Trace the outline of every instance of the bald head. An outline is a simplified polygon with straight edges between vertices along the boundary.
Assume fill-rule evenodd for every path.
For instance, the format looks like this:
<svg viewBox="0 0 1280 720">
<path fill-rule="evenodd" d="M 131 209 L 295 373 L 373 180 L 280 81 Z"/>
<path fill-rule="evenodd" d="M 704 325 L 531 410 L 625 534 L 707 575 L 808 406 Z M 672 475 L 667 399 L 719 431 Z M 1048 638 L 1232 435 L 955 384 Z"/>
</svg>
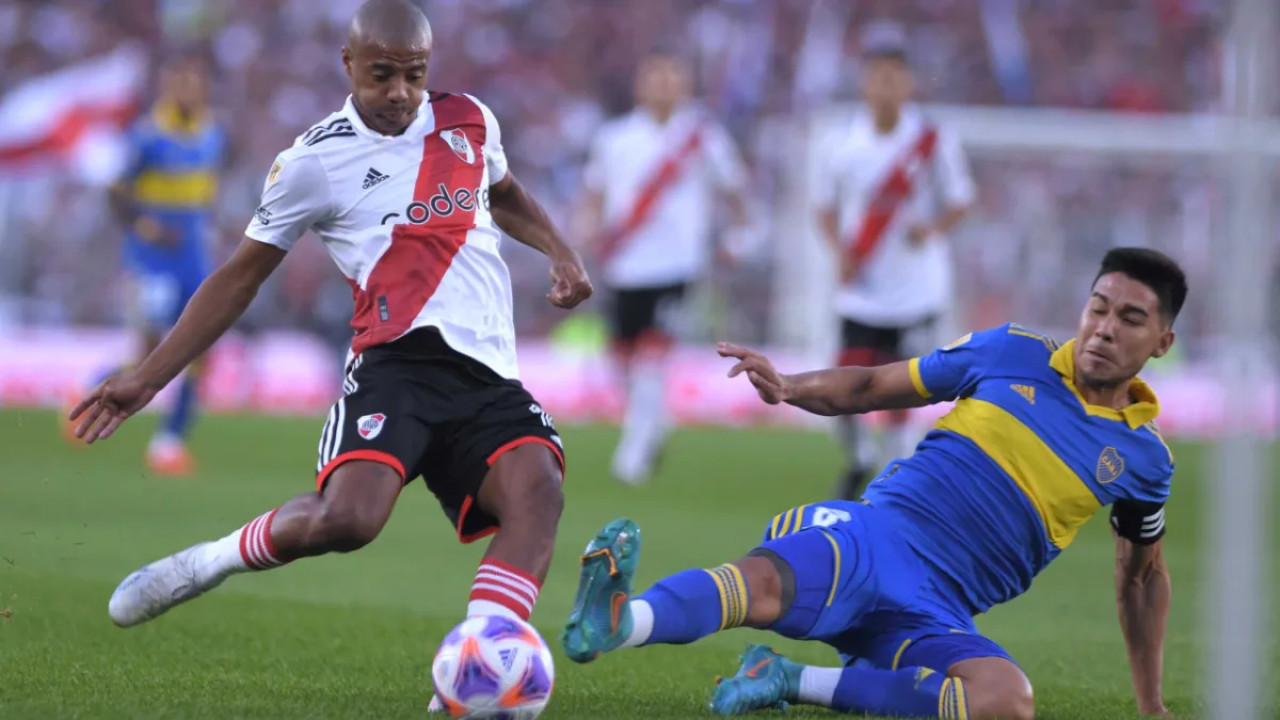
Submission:
<svg viewBox="0 0 1280 720">
<path fill-rule="evenodd" d="M 348 29 L 348 44 L 343 50 L 343 62 L 352 84 L 352 98 L 361 118 L 369 128 L 386 135 L 396 135 L 404 131 L 415 119 L 423 98 L 432 44 L 431 28 L 424 14 L 408 0 L 368 0 L 359 8 Z"/>
<path fill-rule="evenodd" d="M 396 49 L 429 51 L 432 43 L 432 34 L 430 25 L 424 13 L 408 0 L 368 0 L 357 11 L 348 28 L 348 47 L 354 49 L 358 46 L 368 44 Z"/>
</svg>

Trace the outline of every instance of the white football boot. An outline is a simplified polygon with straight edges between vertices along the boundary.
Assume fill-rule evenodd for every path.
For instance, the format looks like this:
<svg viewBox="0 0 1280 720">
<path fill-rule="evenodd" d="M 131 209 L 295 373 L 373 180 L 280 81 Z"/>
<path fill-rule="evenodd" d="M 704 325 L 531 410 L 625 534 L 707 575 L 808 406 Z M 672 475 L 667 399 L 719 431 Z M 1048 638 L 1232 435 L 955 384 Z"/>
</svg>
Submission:
<svg viewBox="0 0 1280 720">
<path fill-rule="evenodd" d="M 111 596 L 108 609 L 111 619 L 119 627 L 129 627 L 155 618 L 177 605 L 198 596 L 220 584 L 227 575 L 220 575 L 204 578 L 197 573 L 201 553 L 210 543 L 202 543 L 152 563 L 126 577 Z"/>
</svg>

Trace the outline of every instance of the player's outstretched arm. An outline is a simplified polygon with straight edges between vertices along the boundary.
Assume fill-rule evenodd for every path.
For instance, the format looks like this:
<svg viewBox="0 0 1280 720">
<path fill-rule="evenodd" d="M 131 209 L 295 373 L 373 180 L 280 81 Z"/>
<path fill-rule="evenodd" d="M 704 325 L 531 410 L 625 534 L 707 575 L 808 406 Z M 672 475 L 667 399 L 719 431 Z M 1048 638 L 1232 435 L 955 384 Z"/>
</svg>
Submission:
<svg viewBox="0 0 1280 720">
<path fill-rule="evenodd" d="M 727 373 L 730 378 L 745 373 L 764 401 L 770 404 L 787 403 L 818 415 L 831 416 L 865 413 L 880 410 L 920 407 L 928 403 L 913 383 L 908 362 L 903 362 L 877 367 L 845 367 L 788 375 L 780 374 L 766 357 L 755 351 L 729 343 L 721 343 L 718 347 L 719 356 L 736 358 L 740 361 Z"/>
<path fill-rule="evenodd" d="M 246 237 L 231 258 L 203 282 L 186 307 L 174 328 L 155 350 L 138 367 L 109 377 L 71 411 L 72 420 L 83 417 L 75 434 L 89 442 L 109 437 L 122 422 L 148 404 L 155 394 L 212 345 L 246 310 L 261 285 L 285 257 L 285 250 Z"/>
<path fill-rule="evenodd" d="M 593 288 L 578 254 L 566 244 L 540 204 L 528 193 L 509 171 L 505 178 L 490 187 L 490 209 L 495 223 L 505 232 L 518 241 L 542 252 L 551 260 L 552 289 L 547 297 L 552 304 L 564 308 L 573 308 L 591 296 Z"/>
<path fill-rule="evenodd" d="M 1138 544 L 1117 534 L 1115 580 L 1119 618 L 1126 645 L 1139 713 L 1146 715 L 1167 716 L 1162 696 L 1163 645 L 1171 596 L 1170 575 L 1162 553 L 1162 540 L 1151 544 Z"/>
</svg>

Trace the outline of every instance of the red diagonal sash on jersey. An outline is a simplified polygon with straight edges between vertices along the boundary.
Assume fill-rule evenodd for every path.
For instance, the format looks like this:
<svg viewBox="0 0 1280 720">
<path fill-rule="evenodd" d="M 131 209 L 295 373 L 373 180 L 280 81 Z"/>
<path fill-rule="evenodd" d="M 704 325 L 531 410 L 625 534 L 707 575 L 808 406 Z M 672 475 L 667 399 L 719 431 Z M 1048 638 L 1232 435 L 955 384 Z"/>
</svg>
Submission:
<svg viewBox="0 0 1280 720">
<path fill-rule="evenodd" d="M 697 127 L 680 146 L 660 163 L 656 170 L 640 190 L 629 212 L 625 214 L 624 219 L 604 235 L 601 245 L 601 258 L 606 262 L 613 257 L 625 242 L 640 228 L 646 223 L 658 201 L 665 191 L 670 188 L 681 175 L 688 161 L 700 149 L 703 139 L 702 127 Z"/>
<path fill-rule="evenodd" d="M 912 193 L 916 173 L 928 164 L 936 147 L 937 131 L 934 126 L 927 126 L 906 154 L 897 161 L 875 192 L 868 204 L 861 223 L 846 245 L 855 267 L 859 267 L 876 248 L 900 206 Z"/>
<path fill-rule="evenodd" d="M 392 228 L 390 246 L 377 261 L 363 289 L 352 282 L 355 306 L 352 324 L 355 335 L 353 351 L 358 354 L 366 348 L 394 340 L 407 331 L 418 314 L 435 293 L 458 252 L 466 242 L 468 231 L 475 226 L 475 211 L 480 199 L 474 192 L 481 183 L 485 166 L 481 150 L 485 140 L 485 121 L 478 106 L 462 95 L 446 95 L 432 100 L 436 127 L 423 138 L 423 155 L 419 166 L 410 209 L 405 220 Z M 451 128 L 462 128 L 474 153 L 472 163 L 454 151 L 440 133 Z M 421 220 L 413 215 L 415 205 L 424 216 Z"/>
</svg>

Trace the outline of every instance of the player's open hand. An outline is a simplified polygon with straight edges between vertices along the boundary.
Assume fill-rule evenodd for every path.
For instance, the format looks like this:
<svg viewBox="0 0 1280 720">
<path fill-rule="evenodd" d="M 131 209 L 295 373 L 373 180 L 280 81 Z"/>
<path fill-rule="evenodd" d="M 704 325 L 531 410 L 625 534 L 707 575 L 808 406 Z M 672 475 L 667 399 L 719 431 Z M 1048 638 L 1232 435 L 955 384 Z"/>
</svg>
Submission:
<svg viewBox="0 0 1280 720">
<path fill-rule="evenodd" d="M 109 376 L 70 412 L 69 420 L 80 421 L 75 432 L 76 436 L 91 444 L 96 440 L 109 438 L 123 422 L 148 404 L 159 389 L 146 382 L 132 370 Z"/>
<path fill-rule="evenodd" d="M 745 372 L 748 378 L 764 402 L 774 405 L 787 401 L 790 396 L 790 384 L 786 377 L 777 372 L 769 359 L 756 351 L 730 343 L 719 343 L 717 350 L 720 357 L 731 357 L 740 360 L 728 371 L 728 377 L 732 378 Z"/>
<path fill-rule="evenodd" d="M 547 297 L 551 304 L 564 309 L 571 309 L 589 298 L 593 292 L 593 287 L 579 256 L 570 250 L 565 256 L 552 259 L 550 273 L 553 287 Z"/>
</svg>

